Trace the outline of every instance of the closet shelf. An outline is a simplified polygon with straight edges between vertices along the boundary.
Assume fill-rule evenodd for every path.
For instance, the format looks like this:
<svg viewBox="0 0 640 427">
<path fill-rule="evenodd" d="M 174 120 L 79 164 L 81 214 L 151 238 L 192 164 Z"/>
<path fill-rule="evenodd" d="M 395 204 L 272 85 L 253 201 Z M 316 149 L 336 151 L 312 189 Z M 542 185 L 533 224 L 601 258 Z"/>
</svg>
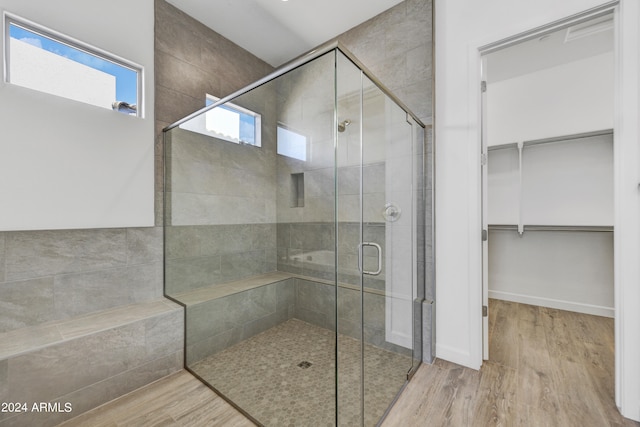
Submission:
<svg viewBox="0 0 640 427">
<path fill-rule="evenodd" d="M 604 130 L 560 136 L 548 138 L 524 141 L 523 144 L 525 147 L 535 145 L 562 142 L 596 136 L 609 135 L 613 133 L 613 129 L 604 129 Z M 496 145 L 486 147 L 488 151 L 512 148 L 517 149 L 518 143 L 515 142 Z"/>
<path fill-rule="evenodd" d="M 613 232 L 614 228 L 613 226 L 588 226 L 566 225 L 524 225 L 524 231 L 565 231 L 588 232 Z M 512 224 L 489 224 L 488 226 L 489 230 L 507 230 L 518 231 L 518 225 Z"/>
</svg>

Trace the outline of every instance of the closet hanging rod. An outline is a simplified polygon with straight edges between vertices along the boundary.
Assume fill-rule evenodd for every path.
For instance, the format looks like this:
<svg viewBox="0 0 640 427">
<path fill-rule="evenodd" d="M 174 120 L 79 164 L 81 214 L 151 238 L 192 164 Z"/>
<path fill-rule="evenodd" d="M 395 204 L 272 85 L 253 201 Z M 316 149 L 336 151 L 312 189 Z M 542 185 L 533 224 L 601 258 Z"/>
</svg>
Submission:
<svg viewBox="0 0 640 427">
<path fill-rule="evenodd" d="M 614 228 L 613 226 L 577 226 L 555 225 L 524 225 L 524 231 L 560 231 L 583 232 L 613 232 Z M 518 225 L 488 225 L 489 231 L 494 230 L 518 231 Z"/>
<path fill-rule="evenodd" d="M 603 130 L 575 134 L 532 140 L 523 141 L 524 146 L 528 146 L 551 143 L 563 142 L 591 137 L 609 135 L 613 134 L 613 129 L 605 129 Z M 490 151 L 509 148 L 517 148 L 517 141 L 512 143 L 507 143 L 488 147 L 487 150 Z"/>
</svg>

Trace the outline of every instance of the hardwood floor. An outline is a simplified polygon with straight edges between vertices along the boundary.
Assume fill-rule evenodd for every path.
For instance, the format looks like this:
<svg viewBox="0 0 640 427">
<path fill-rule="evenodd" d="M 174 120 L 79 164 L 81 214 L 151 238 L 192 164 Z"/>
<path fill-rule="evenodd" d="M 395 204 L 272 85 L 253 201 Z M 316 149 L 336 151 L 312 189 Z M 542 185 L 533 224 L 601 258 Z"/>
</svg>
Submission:
<svg viewBox="0 0 640 427">
<path fill-rule="evenodd" d="M 432 365 L 422 365 L 382 425 L 386 427 L 497 426 L 628 427 L 640 425 L 621 416 L 614 404 L 614 340 L 612 319 L 496 300 L 490 300 L 490 361 L 484 363 L 481 370 L 477 371 L 439 360 Z M 243 416 L 187 372 L 182 371 L 65 423 L 64 427 L 89 426 L 93 427 L 146 426 L 253 426 Z"/>
<path fill-rule="evenodd" d="M 490 343 L 490 360 L 484 363 L 479 372 L 447 362 L 438 360 L 432 365 L 423 365 L 389 414 L 382 426 L 556 426 L 561 427 L 640 426 L 640 424 L 624 418 L 619 414 L 614 402 L 614 340 L 613 319 L 491 299 L 489 307 Z"/>
</svg>

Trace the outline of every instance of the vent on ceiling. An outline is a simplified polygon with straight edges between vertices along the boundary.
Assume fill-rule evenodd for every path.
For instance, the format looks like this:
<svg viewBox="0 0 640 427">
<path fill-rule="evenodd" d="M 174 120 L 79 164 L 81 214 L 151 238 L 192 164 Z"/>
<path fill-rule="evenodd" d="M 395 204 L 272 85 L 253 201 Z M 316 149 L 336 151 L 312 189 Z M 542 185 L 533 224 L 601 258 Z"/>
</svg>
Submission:
<svg viewBox="0 0 640 427">
<path fill-rule="evenodd" d="M 613 16 L 605 16 L 605 17 L 572 26 L 567 29 L 564 42 L 566 43 L 607 31 L 612 30 L 614 25 Z"/>
</svg>

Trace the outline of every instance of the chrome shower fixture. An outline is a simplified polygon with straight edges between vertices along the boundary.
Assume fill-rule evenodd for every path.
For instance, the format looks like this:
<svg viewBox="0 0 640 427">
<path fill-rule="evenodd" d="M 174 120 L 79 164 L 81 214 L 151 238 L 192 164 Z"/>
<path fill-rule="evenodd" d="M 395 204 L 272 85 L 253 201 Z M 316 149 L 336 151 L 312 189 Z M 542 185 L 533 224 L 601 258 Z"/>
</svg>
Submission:
<svg viewBox="0 0 640 427">
<path fill-rule="evenodd" d="M 339 132 L 343 132 L 347 129 L 345 128 L 351 124 L 351 121 L 347 119 L 338 124 L 338 130 Z"/>
</svg>

